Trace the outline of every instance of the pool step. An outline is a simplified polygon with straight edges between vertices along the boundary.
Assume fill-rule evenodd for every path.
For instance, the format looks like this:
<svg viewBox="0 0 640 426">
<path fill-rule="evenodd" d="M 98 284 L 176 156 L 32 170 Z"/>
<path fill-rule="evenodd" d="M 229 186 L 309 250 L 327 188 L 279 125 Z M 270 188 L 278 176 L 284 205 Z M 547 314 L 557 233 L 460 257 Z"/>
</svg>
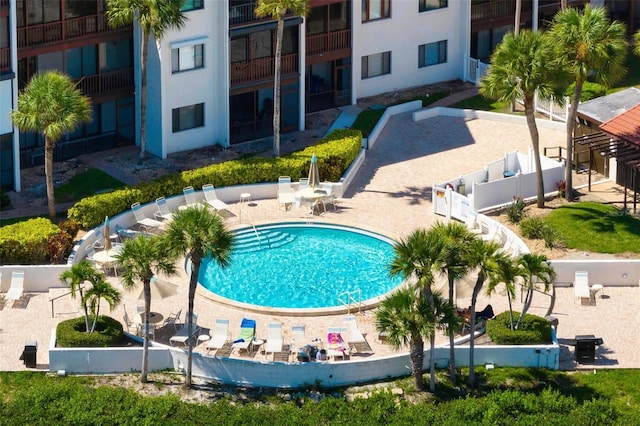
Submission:
<svg viewBox="0 0 640 426">
<path fill-rule="evenodd" d="M 288 233 L 276 230 L 259 230 L 256 237 L 256 233 L 252 228 L 252 230 L 239 233 L 234 237 L 234 252 L 239 253 L 253 252 L 272 248 L 276 248 L 290 243 L 295 240 L 295 236 Z"/>
</svg>

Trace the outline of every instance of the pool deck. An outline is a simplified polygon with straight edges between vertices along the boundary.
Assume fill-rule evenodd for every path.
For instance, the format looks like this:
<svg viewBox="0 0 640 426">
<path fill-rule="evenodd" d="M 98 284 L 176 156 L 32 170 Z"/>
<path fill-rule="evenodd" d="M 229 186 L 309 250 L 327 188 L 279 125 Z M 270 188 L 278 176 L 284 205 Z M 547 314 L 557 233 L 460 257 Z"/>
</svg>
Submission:
<svg viewBox="0 0 640 426">
<path fill-rule="evenodd" d="M 247 204 L 231 203 L 231 213 L 226 219 L 230 228 L 240 226 L 240 215 L 244 224 L 274 221 L 319 221 L 352 225 L 380 232 L 398 239 L 419 227 L 427 228 L 437 220 L 444 220 L 432 213 L 431 188 L 433 183 L 475 170 L 513 150 L 526 151 L 529 144 L 529 133 L 525 125 L 440 117 L 413 123 L 409 114 L 401 114 L 391 119 L 375 146 L 370 149 L 355 181 L 339 202 L 337 211 L 330 210 L 319 216 L 310 216 L 305 209 L 286 211 L 280 209 L 276 199 L 254 200 Z M 607 288 L 595 306 L 584 306 L 574 303 L 572 288 L 558 288 L 553 314 L 559 320 L 558 337 L 562 346 L 561 369 L 581 368 L 572 361 L 573 348 L 568 342 L 577 335 L 590 334 L 603 338 L 604 344 L 597 348 L 596 363 L 584 368 L 640 367 L 635 330 L 640 326 L 640 289 L 636 287 Z M 48 347 L 52 330 L 59 321 L 81 315 L 77 301 L 66 297 L 57 300 L 55 305 L 56 317 L 52 319 L 50 297 L 61 294 L 61 290 L 28 294 L 23 306 L 11 307 L 4 306 L 0 313 L 0 370 L 27 370 L 19 358 L 27 340 L 38 341 L 38 369 L 48 370 Z M 285 316 L 251 312 L 218 304 L 198 294 L 195 301 L 195 312 L 199 314 L 198 322 L 204 333 L 210 330 L 218 317 L 229 318 L 232 339 L 236 338 L 242 318 L 246 316 L 257 320 L 257 338 L 266 339 L 268 322 L 283 322 L 284 343 L 289 344 L 291 325 L 305 324 L 308 341 L 317 338 L 326 340 L 327 326 L 341 326 L 343 314 L 309 317 Z M 181 269 L 178 275 L 165 279 L 179 284 L 178 294 L 162 300 L 152 300 L 152 310 L 167 315 L 182 309 L 182 320 L 187 307 L 187 276 Z M 377 339 L 373 310 L 356 314 L 359 327 L 373 349 L 373 356 L 387 355 L 395 351 Z M 124 294 L 124 301 L 110 315 L 121 321 L 125 305 L 130 318 L 135 316 L 138 292 Z M 564 146 L 564 132 L 540 128 L 541 146 Z M 482 295 L 477 305 L 480 310 L 489 302 L 498 314 L 507 309 L 506 296 L 495 294 L 490 297 Z M 539 315 L 545 315 L 550 303 L 549 296 L 535 296 L 530 312 Z M 593 194 L 616 194 L 615 187 L 611 183 L 595 186 Z M 157 330 L 158 340 L 167 342 L 174 329 L 170 326 Z M 458 300 L 458 306 L 469 306 L 470 300 L 462 298 Z M 263 361 L 266 356 L 258 352 L 249 356 Z M 446 337 L 438 335 L 437 344 L 445 343 Z M 118 278 L 109 278 L 117 287 L 121 287 Z M 513 307 L 520 309 L 519 297 Z M 100 313 L 109 312 L 105 305 Z M 295 269 L 295 260 L 291 260 L 291 267 Z M 202 343 L 196 350 L 205 350 Z"/>
</svg>

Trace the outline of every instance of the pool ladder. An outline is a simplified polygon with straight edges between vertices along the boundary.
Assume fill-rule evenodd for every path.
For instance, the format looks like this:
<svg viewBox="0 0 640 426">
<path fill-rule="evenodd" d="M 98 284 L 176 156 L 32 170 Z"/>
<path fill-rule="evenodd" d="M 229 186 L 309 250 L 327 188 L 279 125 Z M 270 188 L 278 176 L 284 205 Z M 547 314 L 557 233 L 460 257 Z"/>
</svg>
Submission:
<svg viewBox="0 0 640 426">
<path fill-rule="evenodd" d="M 357 307 L 357 311 L 359 312 L 361 308 L 362 302 L 361 290 L 359 289 L 352 291 L 348 291 L 338 294 L 338 300 L 340 304 L 346 306 L 349 314 L 351 313 L 352 307 Z"/>
</svg>

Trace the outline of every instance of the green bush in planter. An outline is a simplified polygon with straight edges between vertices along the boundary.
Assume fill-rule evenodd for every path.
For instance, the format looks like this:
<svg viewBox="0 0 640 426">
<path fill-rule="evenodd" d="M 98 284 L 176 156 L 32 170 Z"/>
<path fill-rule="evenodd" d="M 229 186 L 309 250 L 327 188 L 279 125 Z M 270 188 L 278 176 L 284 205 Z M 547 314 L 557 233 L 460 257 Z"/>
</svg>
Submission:
<svg viewBox="0 0 640 426">
<path fill-rule="evenodd" d="M 29 220 L 1 227 L 0 230 L 0 264 L 43 264 L 48 263 L 49 256 L 48 247 L 48 242 L 49 238 L 62 232 L 59 227 L 46 218 L 35 218 Z"/>
<path fill-rule="evenodd" d="M 124 333 L 122 325 L 119 321 L 107 316 L 99 315 L 95 332 L 91 333 L 86 333 L 85 320 L 84 316 L 64 321 L 58 324 L 56 331 L 57 347 L 104 347 L 115 346 L 121 344 L 124 338 Z M 93 316 L 90 316 L 90 323 L 93 323 Z"/>
<path fill-rule="evenodd" d="M 546 344 L 551 342 L 551 325 L 549 321 L 541 317 L 529 314 L 525 314 L 522 322 L 517 330 L 511 330 L 509 312 L 505 311 L 487 322 L 486 331 L 489 336 L 495 344 L 506 345 Z M 514 324 L 517 323 L 520 313 L 514 311 Z"/>
</svg>

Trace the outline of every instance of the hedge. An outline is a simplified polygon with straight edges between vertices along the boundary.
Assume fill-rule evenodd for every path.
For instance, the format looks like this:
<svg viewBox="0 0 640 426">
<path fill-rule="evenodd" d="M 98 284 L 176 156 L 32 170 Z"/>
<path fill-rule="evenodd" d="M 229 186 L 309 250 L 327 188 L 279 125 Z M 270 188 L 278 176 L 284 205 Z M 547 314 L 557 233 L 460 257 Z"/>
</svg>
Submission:
<svg viewBox="0 0 640 426">
<path fill-rule="evenodd" d="M 108 193 L 95 195 L 82 199 L 69 209 L 68 218 L 76 221 L 88 229 L 96 226 L 102 222 L 106 216 L 113 216 L 127 210 L 133 202 L 148 203 L 162 196 L 167 197 L 177 194 L 181 194 L 184 187 L 189 186 L 199 189 L 205 184 L 210 183 L 217 187 L 222 187 L 269 182 L 277 182 L 279 176 L 285 175 L 290 176 L 295 181 L 307 174 L 311 156 L 316 153 L 319 174 L 324 180 L 338 181 L 357 156 L 361 147 L 362 134 L 358 131 L 347 129 L 334 131 L 317 144 L 286 156 L 275 158 L 253 158 L 233 160 L 196 169 L 164 176 L 152 182 L 139 184 L 134 187 L 116 190 Z"/>
<path fill-rule="evenodd" d="M 517 330 L 511 330 L 509 311 L 505 311 L 487 322 L 486 331 L 489 336 L 495 344 L 504 345 L 546 344 L 551 342 L 552 338 L 551 333 L 551 325 L 549 321 L 541 317 L 529 314 L 525 314 L 522 322 Z M 514 325 L 518 321 L 520 314 L 519 312 L 514 312 Z"/>
<path fill-rule="evenodd" d="M 1 227 L 0 228 L 0 264 L 42 264 L 49 262 L 49 255 L 48 244 L 49 238 L 61 233 L 61 229 L 46 218 L 34 218 L 29 220 Z"/>
<path fill-rule="evenodd" d="M 96 329 L 93 333 L 86 333 L 85 317 L 84 316 L 64 321 L 58 324 L 56 331 L 57 347 L 106 347 L 118 345 L 122 343 L 124 339 L 124 333 L 122 325 L 120 322 L 110 317 L 101 315 L 98 318 Z M 89 316 L 91 327 L 94 316 Z"/>
</svg>

